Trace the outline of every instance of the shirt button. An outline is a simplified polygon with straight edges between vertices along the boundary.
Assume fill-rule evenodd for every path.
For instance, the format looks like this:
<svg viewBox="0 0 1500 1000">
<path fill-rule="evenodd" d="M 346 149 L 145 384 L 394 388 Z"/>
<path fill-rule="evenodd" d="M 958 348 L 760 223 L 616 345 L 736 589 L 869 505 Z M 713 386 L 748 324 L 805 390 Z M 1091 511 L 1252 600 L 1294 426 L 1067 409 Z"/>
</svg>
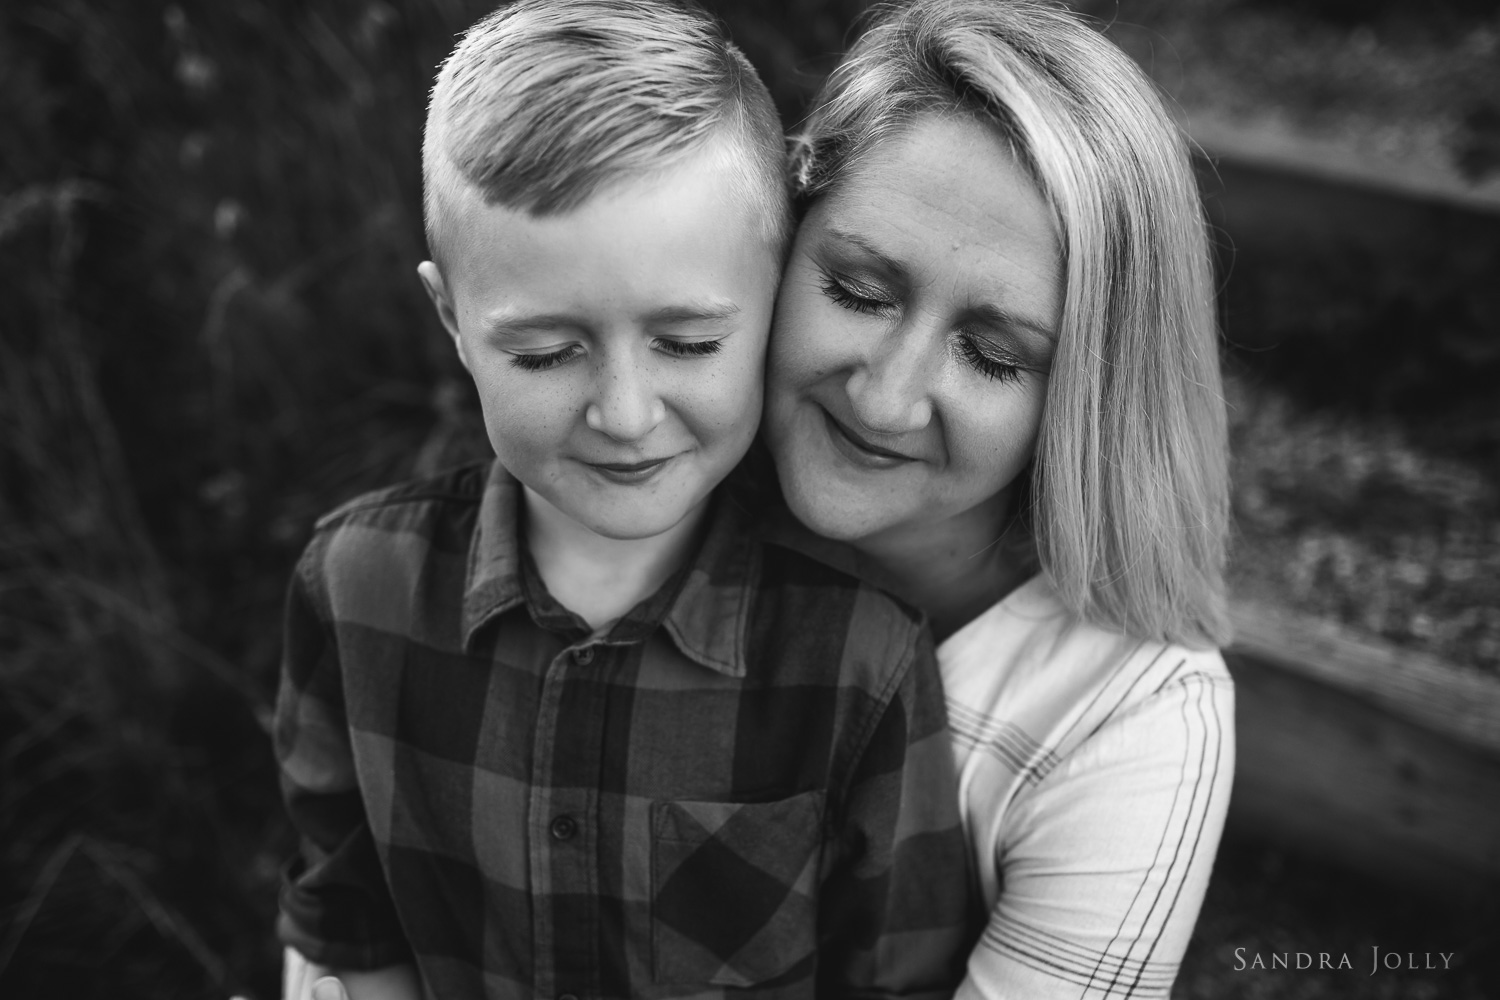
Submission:
<svg viewBox="0 0 1500 1000">
<path fill-rule="evenodd" d="M 573 655 L 576 662 L 580 665 L 586 666 L 591 663 L 594 657 L 594 650 L 592 646 L 575 651 Z"/>
<path fill-rule="evenodd" d="M 570 840 L 576 835 L 578 827 L 576 822 L 571 816 L 564 815 L 554 818 L 550 825 L 551 836 L 556 840 L 561 842 Z"/>
</svg>

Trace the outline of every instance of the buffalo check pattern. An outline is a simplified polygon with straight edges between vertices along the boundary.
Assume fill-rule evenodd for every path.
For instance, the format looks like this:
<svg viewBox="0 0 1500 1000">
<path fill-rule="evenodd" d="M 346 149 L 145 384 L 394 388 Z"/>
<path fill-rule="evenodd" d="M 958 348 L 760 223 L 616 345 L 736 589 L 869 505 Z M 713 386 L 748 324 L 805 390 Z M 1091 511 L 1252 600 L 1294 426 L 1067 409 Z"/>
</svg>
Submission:
<svg viewBox="0 0 1500 1000">
<path fill-rule="evenodd" d="M 808 554 L 818 546 L 788 519 L 720 488 L 695 559 L 600 638 L 548 593 L 519 538 L 523 515 L 519 486 L 493 461 L 363 497 L 322 519 L 290 583 L 275 739 L 286 806 L 304 844 L 282 888 L 280 938 L 318 964 L 361 969 L 414 960 L 431 997 L 518 998 L 945 996 L 961 981 L 967 948 L 977 931 L 939 678 L 917 613 Z"/>
</svg>

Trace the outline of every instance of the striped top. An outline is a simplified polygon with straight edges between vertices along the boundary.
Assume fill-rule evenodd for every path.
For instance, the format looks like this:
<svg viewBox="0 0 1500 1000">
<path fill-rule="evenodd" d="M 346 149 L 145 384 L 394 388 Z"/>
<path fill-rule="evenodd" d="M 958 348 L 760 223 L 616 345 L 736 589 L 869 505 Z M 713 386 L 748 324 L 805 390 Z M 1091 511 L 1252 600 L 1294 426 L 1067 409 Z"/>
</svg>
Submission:
<svg viewBox="0 0 1500 1000">
<path fill-rule="evenodd" d="M 1080 622 L 1062 607 L 1047 581 L 1039 575 L 944 641 L 938 649 L 960 777 L 961 809 L 990 919 L 957 997 L 1091 1000 L 1168 997 L 1203 899 L 1224 821 L 1234 769 L 1234 712 L 1232 683 L 1219 653 L 1137 640 Z"/>
</svg>

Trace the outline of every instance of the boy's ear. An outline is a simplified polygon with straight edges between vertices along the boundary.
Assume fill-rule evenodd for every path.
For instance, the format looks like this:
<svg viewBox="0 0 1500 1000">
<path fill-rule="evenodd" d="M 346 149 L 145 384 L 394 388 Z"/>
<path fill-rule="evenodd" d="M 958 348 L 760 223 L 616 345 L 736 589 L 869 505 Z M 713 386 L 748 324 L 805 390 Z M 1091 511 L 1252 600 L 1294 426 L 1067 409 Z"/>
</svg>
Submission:
<svg viewBox="0 0 1500 1000">
<path fill-rule="evenodd" d="M 429 260 L 419 264 L 417 271 L 425 289 L 435 308 L 441 323 L 454 343 L 461 364 L 468 370 L 469 364 L 465 351 L 452 298 L 441 273 L 435 262 Z"/>
</svg>

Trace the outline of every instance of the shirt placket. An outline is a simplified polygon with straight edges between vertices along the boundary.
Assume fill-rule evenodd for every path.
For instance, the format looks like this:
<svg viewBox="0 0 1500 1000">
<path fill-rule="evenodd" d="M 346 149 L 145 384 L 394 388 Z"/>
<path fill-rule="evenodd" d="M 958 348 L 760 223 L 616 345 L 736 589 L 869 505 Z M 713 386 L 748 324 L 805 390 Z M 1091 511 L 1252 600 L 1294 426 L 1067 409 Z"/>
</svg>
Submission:
<svg viewBox="0 0 1500 1000">
<path fill-rule="evenodd" d="M 608 648 L 582 642 L 561 652 L 550 662 L 543 683 L 535 729 L 529 818 L 530 867 L 533 901 L 534 981 L 537 1000 L 588 1000 L 599 995 L 598 906 L 599 873 L 597 831 L 599 773 L 605 685 L 596 682 Z"/>
</svg>

